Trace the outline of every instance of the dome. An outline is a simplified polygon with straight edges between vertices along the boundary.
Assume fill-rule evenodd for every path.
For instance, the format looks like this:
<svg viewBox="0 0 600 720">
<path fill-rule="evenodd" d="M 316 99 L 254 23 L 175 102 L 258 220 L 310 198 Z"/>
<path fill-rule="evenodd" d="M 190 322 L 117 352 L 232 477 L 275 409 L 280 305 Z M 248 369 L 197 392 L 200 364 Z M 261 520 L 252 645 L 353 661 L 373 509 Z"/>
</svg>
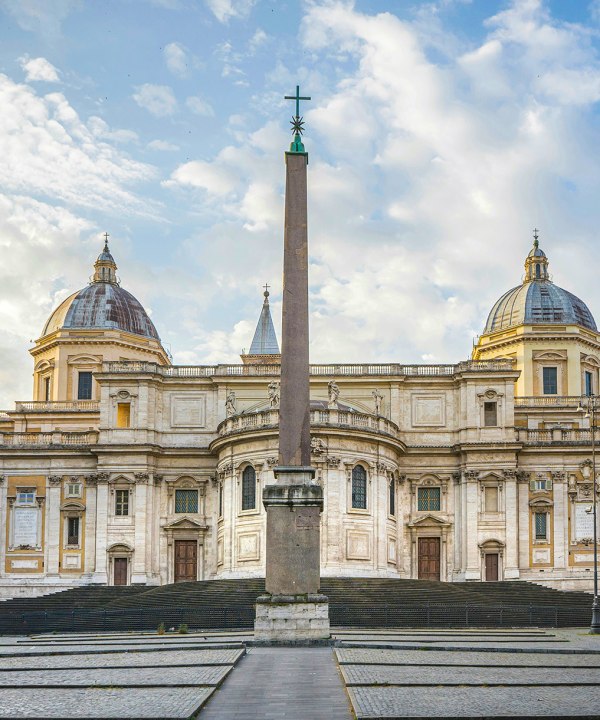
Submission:
<svg viewBox="0 0 600 720">
<path fill-rule="evenodd" d="M 492 333 L 522 324 L 575 324 L 597 332 L 596 322 L 586 304 L 576 296 L 554 284 L 548 277 L 548 261 L 546 255 L 539 247 L 536 235 L 534 245 L 525 262 L 525 277 L 523 283 L 505 293 L 494 305 L 487 319 L 484 333 Z"/>
<path fill-rule="evenodd" d="M 131 333 L 160 341 L 156 328 L 141 304 L 133 295 L 119 286 L 116 276 L 117 267 L 106 242 L 104 249 L 96 261 L 94 278 L 88 286 L 71 295 L 56 308 L 45 325 L 41 336 L 43 336 L 61 329 L 113 329 Z"/>
</svg>

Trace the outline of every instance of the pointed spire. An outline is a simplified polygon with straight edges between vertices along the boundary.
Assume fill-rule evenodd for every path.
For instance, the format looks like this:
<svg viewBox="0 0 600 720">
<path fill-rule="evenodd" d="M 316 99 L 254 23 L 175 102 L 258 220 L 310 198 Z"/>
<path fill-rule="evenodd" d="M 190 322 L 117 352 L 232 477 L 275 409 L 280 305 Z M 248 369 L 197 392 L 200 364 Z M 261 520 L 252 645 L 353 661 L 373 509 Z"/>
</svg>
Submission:
<svg viewBox="0 0 600 720">
<path fill-rule="evenodd" d="M 98 283 L 101 282 L 113 284 L 118 284 L 116 273 L 117 269 L 115 261 L 110 252 L 108 242 L 109 234 L 105 231 L 104 238 L 104 247 L 102 252 L 98 257 L 94 265 L 94 274 L 92 282 Z"/>
<path fill-rule="evenodd" d="M 277 339 L 274 328 L 270 311 L 269 300 L 268 284 L 265 285 L 264 299 L 261 313 L 249 352 L 250 355 L 278 355 L 280 352 Z"/>
<path fill-rule="evenodd" d="M 537 228 L 534 228 L 533 235 L 534 239 L 533 246 L 526 259 L 525 264 L 525 272 L 524 283 L 538 280 L 549 281 L 548 264 L 548 260 L 546 255 L 543 250 L 539 247 L 539 232 Z"/>
</svg>

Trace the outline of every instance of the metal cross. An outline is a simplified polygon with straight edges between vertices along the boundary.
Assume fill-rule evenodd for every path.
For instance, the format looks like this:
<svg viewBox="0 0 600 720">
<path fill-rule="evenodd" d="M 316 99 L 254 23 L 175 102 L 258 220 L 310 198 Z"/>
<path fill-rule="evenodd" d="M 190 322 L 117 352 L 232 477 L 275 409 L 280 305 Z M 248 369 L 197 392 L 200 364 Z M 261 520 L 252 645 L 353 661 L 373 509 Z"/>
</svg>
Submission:
<svg viewBox="0 0 600 720">
<path fill-rule="evenodd" d="M 295 117 L 300 117 L 299 108 L 299 100 L 311 100 L 311 96 L 300 96 L 299 85 L 296 85 L 296 96 L 284 96 L 284 99 L 290 99 L 296 101 L 296 110 Z"/>
<path fill-rule="evenodd" d="M 269 286 L 267 282 L 263 287 L 265 288 L 265 292 L 269 293 L 268 292 Z"/>
<path fill-rule="evenodd" d="M 104 233 L 105 243 L 105 248 L 109 247 L 108 246 L 108 240 L 109 236 L 108 232 L 106 232 Z"/>
<path fill-rule="evenodd" d="M 534 228 L 534 240 L 536 240 L 537 242 L 539 235 L 538 237 L 538 232 L 539 232 L 537 228 Z"/>
</svg>

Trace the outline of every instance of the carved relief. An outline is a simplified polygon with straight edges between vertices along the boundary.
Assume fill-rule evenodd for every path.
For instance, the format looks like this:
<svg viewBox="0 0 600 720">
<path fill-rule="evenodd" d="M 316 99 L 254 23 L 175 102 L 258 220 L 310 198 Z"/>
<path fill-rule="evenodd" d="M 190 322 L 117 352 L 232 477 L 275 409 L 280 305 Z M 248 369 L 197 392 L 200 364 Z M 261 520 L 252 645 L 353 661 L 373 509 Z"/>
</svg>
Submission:
<svg viewBox="0 0 600 720">
<path fill-rule="evenodd" d="M 138 484 L 145 484 L 148 482 L 149 478 L 149 474 L 146 472 L 137 472 L 139 473 L 134 473 L 134 476 Z"/>
<path fill-rule="evenodd" d="M 326 446 L 324 441 L 320 438 L 316 437 L 311 437 L 311 454 L 318 455 L 322 455 L 326 453 Z"/>
<path fill-rule="evenodd" d="M 57 486 L 61 484 L 63 477 L 62 475 L 51 475 L 47 477 L 49 482 L 51 486 Z"/>
</svg>

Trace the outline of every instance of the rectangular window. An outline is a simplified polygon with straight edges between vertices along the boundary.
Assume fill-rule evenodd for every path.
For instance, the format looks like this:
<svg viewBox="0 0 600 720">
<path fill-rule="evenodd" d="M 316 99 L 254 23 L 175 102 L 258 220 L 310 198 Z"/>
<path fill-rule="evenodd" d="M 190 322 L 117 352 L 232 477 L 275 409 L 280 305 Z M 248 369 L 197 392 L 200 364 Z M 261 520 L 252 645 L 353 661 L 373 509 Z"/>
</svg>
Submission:
<svg viewBox="0 0 600 720">
<path fill-rule="evenodd" d="M 78 391 L 77 398 L 83 400 L 88 400 L 92 399 L 92 372 L 87 371 L 85 372 L 79 372 L 78 377 Z"/>
<path fill-rule="evenodd" d="M 548 514 L 545 512 L 534 512 L 535 532 L 535 540 L 547 540 L 547 520 Z"/>
<path fill-rule="evenodd" d="M 35 490 L 21 490 L 16 492 L 16 503 L 20 505 L 33 505 L 35 498 Z"/>
<path fill-rule="evenodd" d="M 129 490 L 123 489 L 117 489 L 115 492 L 115 516 L 129 516 Z"/>
<path fill-rule="evenodd" d="M 498 487 L 490 486 L 484 488 L 484 504 L 485 512 L 498 512 L 498 502 L 499 498 Z"/>
<path fill-rule="evenodd" d="M 68 517 L 67 519 L 68 525 L 67 544 L 73 546 L 79 546 L 79 517 Z"/>
<path fill-rule="evenodd" d="M 484 426 L 488 427 L 493 426 L 497 426 L 497 402 L 484 402 Z"/>
<path fill-rule="evenodd" d="M 130 428 L 130 403 L 117 403 L 117 428 Z"/>
<path fill-rule="evenodd" d="M 50 377 L 46 377 L 45 379 L 44 377 L 44 400 L 49 402 L 50 398 L 50 381 L 51 381 Z"/>
<path fill-rule="evenodd" d="M 392 478 L 389 483 L 389 512 L 390 516 L 395 516 L 395 482 Z"/>
<path fill-rule="evenodd" d="M 198 490 L 176 489 L 175 494 L 175 513 L 198 513 Z"/>
<path fill-rule="evenodd" d="M 81 491 L 82 487 L 80 483 L 68 483 L 66 487 L 66 497 L 81 497 Z"/>
<path fill-rule="evenodd" d="M 422 487 L 418 489 L 418 511 L 440 511 L 441 505 L 440 499 L 441 497 L 441 491 L 439 487 L 436 488 Z"/>
<path fill-rule="evenodd" d="M 223 512 L 223 483 L 219 483 L 218 509 L 218 516 L 222 518 Z"/>
<path fill-rule="evenodd" d="M 557 395 L 557 367 L 543 367 L 543 394 L 548 395 Z"/>
<path fill-rule="evenodd" d="M 550 479 L 546 478 L 537 478 L 531 482 L 531 491 L 548 491 L 552 489 L 552 484 Z"/>
<path fill-rule="evenodd" d="M 585 371 L 584 377 L 585 379 L 585 395 L 590 397 L 593 393 L 593 377 L 591 371 Z"/>
</svg>

